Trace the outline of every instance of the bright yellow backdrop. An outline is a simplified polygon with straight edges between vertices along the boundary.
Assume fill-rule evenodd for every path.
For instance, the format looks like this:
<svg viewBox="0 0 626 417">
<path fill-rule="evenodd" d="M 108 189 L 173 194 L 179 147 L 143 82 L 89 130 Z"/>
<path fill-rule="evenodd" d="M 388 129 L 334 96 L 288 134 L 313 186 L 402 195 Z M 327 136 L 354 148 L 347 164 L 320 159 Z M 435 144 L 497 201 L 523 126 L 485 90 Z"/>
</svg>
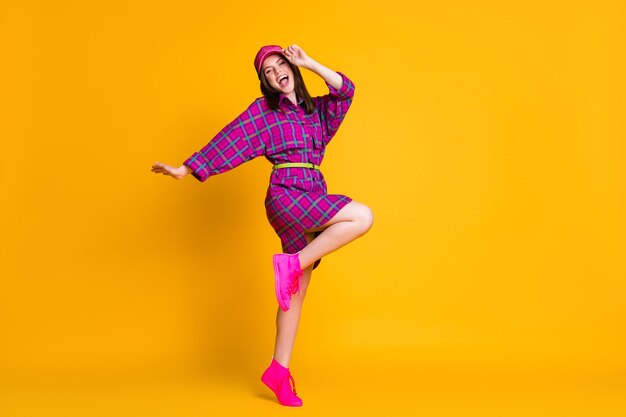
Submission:
<svg viewBox="0 0 626 417">
<path fill-rule="evenodd" d="M 308 415 L 373 414 L 389 409 L 401 415 L 589 415 L 624 415 L 626 360 L 625 304 L 626 164 L 625 63 L 626 7 L 620 1 L 383 1 L 251 2 L 155 1 L 4 1 L 0 9 L 1 211 L 0 366 L 6 415 L 186 415 L 257 414 L 282 412 L 257 379 L 271 358 L 276 307 L 270 258 L 281 246 L 265 217 L 263 202 L 271 166 L 262 157 L 201 184 L 190 176 L 180 182 L 149 172 L 154 160 L 179 165 L 261 94 L 252 61 L 260 45 L 296 43 L 319 62 L 345 73 L 357 84 L 353 107 L 329 148 L 323 166 L 330 192 L 347 194 L 373 208 L 375 225 L 366 236 L 326 258 L 314 273 L 291 366 Z M 303 69 L 309 90 L 314 96 L 328 92 L 319 78 Z"/>
</svg>

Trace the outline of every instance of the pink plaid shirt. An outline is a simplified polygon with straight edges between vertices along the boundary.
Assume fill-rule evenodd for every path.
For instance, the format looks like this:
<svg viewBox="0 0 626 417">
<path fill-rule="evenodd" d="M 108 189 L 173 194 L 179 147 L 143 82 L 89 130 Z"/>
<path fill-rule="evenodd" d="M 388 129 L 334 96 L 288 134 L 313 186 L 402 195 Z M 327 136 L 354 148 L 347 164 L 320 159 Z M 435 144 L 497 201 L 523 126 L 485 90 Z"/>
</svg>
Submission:
<svg viewBox="0 0 626 417">
<path fill-rule="evenodd" d="M 280 106 L 283 112 L 271 110 L 263 97 L 258 98 L 242 113 L 219 132 L 207 145 L 183 162 L 190 168 L 194 177 L 200 181 L 205 181 L 211 176 L 228 171 L 252 159 L 263 155 L 273 164 L 288 162 L 309 162 L 320 165 L 324 156 L 325 148 L 337 131 L 351 104 L 355 88 L 351 80 L 339 72 L 343 80 L 342 86 L 338 91 L 327 83 L 329 94 L 313 98 L 316 110 L 308 116 L 303 107 L 294 104 L 282 94 L 280 98 Z M 281 183 L 280 178 L 286 175 L 314 175 L 306 172 L 313 170 L 287 168 L 274 171 L 270 183 Z"/>
</svg>

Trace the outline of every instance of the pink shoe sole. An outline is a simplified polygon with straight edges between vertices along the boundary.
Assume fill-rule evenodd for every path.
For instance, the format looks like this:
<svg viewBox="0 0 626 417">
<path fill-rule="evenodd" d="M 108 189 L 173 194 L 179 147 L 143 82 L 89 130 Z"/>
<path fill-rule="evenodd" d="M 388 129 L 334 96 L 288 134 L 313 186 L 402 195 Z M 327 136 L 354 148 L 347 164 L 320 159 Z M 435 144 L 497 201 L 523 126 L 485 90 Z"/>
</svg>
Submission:
<svg viewBox="0 0 626 417">
<path fill-rule="evenodd" d="M 273 255 L 273 264 L 275 280 L 275 287 L 276 297 L 280 306 L 281 310 L 286 311 L 290 308 L 290 304 L 284 304 L 280 293 L 280 282 L 278 278 L 280 276 L 279 274 L 279 270 L 277 261 L 279 255 L 275 254 L 277 255 Z"/>
</svg>

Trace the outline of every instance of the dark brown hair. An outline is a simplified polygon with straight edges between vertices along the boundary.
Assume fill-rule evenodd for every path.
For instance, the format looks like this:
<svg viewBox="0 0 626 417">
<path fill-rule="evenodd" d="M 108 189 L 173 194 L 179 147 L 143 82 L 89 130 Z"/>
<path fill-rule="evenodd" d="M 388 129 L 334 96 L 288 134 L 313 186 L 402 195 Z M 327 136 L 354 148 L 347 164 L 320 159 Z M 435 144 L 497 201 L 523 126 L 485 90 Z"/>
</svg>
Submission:
<svg viewBox="0 0 626 417">
<path fill-rule="evenodd" d="M 294 88 L 297 100 L 302 99 L 304 100 L 306 114 L 310 114 L 314 112 L 315 108 L 314 102 L 308 92 L 300 71 L 298 67 L 285 59 L 291 68 L 294 75 Z M 279 104 L 280 95 L 281 93 L 273 88 L 269 83 L 263 71 L 260 72 L 260 87 L 263 94 L 269 107 L 274 110 L 280 111 Z"/>
</svg>

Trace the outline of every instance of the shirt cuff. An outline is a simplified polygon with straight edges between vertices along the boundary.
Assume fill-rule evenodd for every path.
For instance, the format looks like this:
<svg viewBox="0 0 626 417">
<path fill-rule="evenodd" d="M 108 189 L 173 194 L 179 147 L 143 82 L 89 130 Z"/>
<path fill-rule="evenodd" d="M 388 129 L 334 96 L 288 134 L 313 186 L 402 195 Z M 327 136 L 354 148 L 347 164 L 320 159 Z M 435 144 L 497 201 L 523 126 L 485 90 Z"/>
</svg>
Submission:
<svg viewBox="0 0 626 417">
<path fill-rule="evenodd" d="M 353 97 L 355 88 L 354 83 L 344 74 L 340 72 L 336 72 L 342 77 L 343 82 L 341 88 L 338 90 L 331 85 L 327 83 L 326 84 L 328 87 L 331 95 L 341 98 L 348 99 Z"/>
<path fill-rule="evenodd" d="M 191 174 L 198 180 L 203 183 L 210 176 L 208 168 L 208 165 L 206 161 L 202 156 L 202 155 L 196 152 L 182 163 L 192 170 Z"/>
</svg>

